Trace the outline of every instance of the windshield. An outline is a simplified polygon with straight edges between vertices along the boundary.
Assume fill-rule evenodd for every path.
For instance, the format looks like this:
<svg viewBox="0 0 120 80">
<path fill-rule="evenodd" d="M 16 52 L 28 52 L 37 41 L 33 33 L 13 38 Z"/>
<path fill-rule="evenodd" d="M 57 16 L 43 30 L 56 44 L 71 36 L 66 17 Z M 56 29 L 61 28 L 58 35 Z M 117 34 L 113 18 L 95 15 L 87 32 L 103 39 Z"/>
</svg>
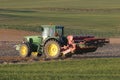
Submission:
<svg viewBox="0 0 120 80">
<path fill-rule="evenodd" d="M 46 27 L 46 29 L 45 27 L 42 33 L 42 35 L 43 39 L 47 38 L 49 34 L 49 28 Z"/>
<path fill-rule="evenodd" d="M 56 27 L 43 27 L 42 34 L 43 39 L 48 38 L 46 37 L 51 37 L 54 36 L 52 37 L 56 36 L 56 32 L 57 34 L 57 36 L 62 36 L 63 34 L 63 27 L 56 26 L 58 27 L 54 28 Z"/>
<path fill-rule="evenodd" d="M 43 40 L 44 39 L 48 37 L 53 36 L 54 36 L 54 32 L 55 34 L 54 28 L 49 27 L 51 28 L 47 27 L 45 27 L 42 33 Z"/>
</svg>

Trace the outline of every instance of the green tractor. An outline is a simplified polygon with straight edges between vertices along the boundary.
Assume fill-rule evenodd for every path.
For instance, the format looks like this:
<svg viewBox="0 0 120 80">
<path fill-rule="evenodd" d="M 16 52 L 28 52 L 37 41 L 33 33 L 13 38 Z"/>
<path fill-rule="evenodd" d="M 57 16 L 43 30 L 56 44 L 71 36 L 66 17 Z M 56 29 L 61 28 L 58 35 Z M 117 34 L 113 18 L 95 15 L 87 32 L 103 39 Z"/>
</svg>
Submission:
<svg viewBox="0 0 120 80">
<path fill-rule="evenodd" d="M 37 36 L 28 36 L 24 37 L 23 42 L 19 47 L 20 47 L 19 49 L 19 53 L 21 57 L 28 57 L 32 55 L 35 56 L 39 55 L 43 55 L 47 58 L 58 58 L 60 55 L 60 49 L 61 43 L 60 39 L 63 35 L 64 34 L 63 31 L 64 27 L 63 26 L 49 25 L 41 25 L 41 30 L 42 34 Z"/>
<path fill-rule="evenodd" d="M 49 58 L 51 59 L 58 58 L 69 53 L 70 54 L 77 54 L 81 53 L 92 52 L 96 51 L 98 47 L 101 47 L 107 43 L 109 43 L 109 41 L 107 39 L 103 38 L 96 38 L 93 36 L 86 36 L 74 35 L 74 36 L 72 35 L 64 36 L 64 28 L 63 26 L 51 25 L 41 25 L 41 33 L 42 31 L 41 35 L 35 36 L 28 36 L 24 37 L 23 42 L 23 43 L 19 45 L 16 49 L 18 50 L 21 57 L 28 57 L 32 55 L 35 56 L 40 55 L 44 55 L 45 58 Z"/>
</svg>

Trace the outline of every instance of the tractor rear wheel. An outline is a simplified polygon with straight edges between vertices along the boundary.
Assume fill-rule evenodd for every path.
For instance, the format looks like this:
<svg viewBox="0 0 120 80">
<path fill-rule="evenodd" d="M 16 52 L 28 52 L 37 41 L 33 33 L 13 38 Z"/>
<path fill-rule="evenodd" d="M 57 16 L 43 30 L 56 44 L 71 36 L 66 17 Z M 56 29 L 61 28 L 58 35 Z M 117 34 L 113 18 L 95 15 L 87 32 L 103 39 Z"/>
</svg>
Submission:
<svg viewBox="0 0 120 80">
<path fill-rule="evenodd" d="M 20 46 L 19 55 L 22 57 L 27 57 L 31 55 L 30 44 L 28 43 L 24 43 Z"/>
<path fill-rule="evenodd" d="M 59 43 L 55 40 L 51 40 L 47 41 L 44 47 L 44 53 L 46 57 L 47 58 L 54 59 L 59 57 L 60 55 L 60 47 Z"/>
</svg>

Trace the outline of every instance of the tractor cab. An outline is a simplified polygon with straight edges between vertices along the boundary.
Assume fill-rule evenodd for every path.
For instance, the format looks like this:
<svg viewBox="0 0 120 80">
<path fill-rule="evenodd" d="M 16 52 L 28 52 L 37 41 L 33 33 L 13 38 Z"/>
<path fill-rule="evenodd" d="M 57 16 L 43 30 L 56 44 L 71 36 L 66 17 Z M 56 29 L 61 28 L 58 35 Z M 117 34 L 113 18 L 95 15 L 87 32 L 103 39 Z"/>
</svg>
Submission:
<svg viewBox="0 0 120 80">
<path fill-rule="evenodd" d="M 63 26 L 49 25 L 41 25 L 42 30 L 41 28 L 42 32 L 42 34 L 43 40 L 49 37 L 59 37 L 64 35 L 64 30 L 63 32 L 64 28 Z"/>
</svg>

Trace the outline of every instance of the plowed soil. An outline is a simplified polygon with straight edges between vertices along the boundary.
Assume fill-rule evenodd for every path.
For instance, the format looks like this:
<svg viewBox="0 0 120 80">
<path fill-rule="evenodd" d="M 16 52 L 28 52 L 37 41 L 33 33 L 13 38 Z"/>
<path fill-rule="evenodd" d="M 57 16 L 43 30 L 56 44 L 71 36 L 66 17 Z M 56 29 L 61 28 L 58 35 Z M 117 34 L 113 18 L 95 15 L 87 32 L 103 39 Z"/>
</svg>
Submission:
<svg viewBox="0 0 120 80">
<path fill-rule="evenodd" d="M 0 41 L 22 41 L 22 40 L 24 36 L 35 35 L 39 35 L 40 33 L 33 32 L 27 31 L 18 30 L 8 29 L 0 29 Z"/>
<path fill-rule="evenodd" d="M 38 58 L 32 58 L 34 57 L 27 58 L 23 58 L 19 57 L 19 55 L 18 51 L 15 50 L 15 45 L 16 45 L 22 42 L 22 40 L 24 36 L 35 35 L 39 35 L 40 33 L 31 32 L 27 31 L 18 30 L 6 29 L 0 29 L 0 63 L 7 63 L 5 62 L 10 63 L 25 62 L 38 61 L 42 59 Z M 73 55 L 72 57 L 74 60 L 74 58 L 78 59 L 85 58 L 94 58 L 98 57 L 96 58 L 107 57 L 120 57 L 120 38 L 110 38 L 110 44 L 107 45 L 98 49 L 96 52 L 86 53 L 88 54 Z"/>
</svg>

